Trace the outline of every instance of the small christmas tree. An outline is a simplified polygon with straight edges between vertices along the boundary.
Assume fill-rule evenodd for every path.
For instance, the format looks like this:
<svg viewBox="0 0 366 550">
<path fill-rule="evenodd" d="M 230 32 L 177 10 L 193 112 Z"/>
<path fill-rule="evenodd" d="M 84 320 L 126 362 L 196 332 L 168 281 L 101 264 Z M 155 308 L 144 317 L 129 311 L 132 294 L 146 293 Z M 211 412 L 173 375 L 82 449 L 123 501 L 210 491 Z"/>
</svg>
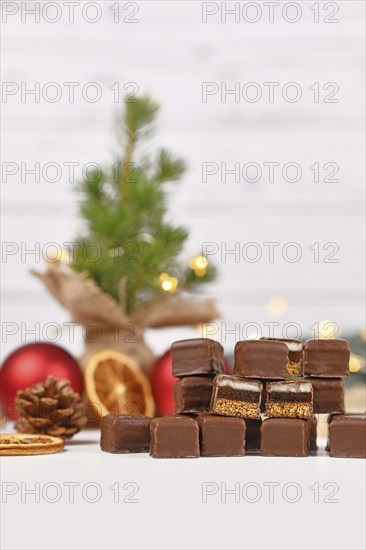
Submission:
<svg viewBox="0 0 366 550">
<path fill-rule="evenodd" d="M 194 256 L 185 266 L 178 260 L 188 233 L 184 228 L 172 225 L 167 219 L 167 199 L 169 182 L 180 181 L 185 169 L 184 161 L 172 157 L 164 148 L 152 158 L 146 154 L 146 144 L 151 135 L 159 107 L 148 97 L 126 101 L 122 124 L 118 125 L 123 153 L 119 155 L 112 168 L 97 169 L 79 184 L 81 196 L 81 214 L 85 222 L 85 228 L 74 247 L 73 256 L 67 265 L 63 262 L 50 263 L 45 273 L 32 272 L 43 281 L 53 296 L 71 312 L 73 320 L 83 325 L 87 350 L 86 359 L 91 353 L 107 347 L 115 348 L 134 358 L 145 371 L 149 370 L 153 362 L 153 356 L 143 339 L 143 330 L 148 327 L 160 327 L 178 325 L 194 325 L 211 321 L 218 316 L 213 300 L 198 301 L 184 295 L 184 291 L 193 291 L 198 285 L 213 280 L 215 272 L 202 255 Z"/>
<path fill-rule="evenodd" d="M 162 148 L 152 160 L 144 154 L 146 142 L 151 135 L 159 106 L 148 97 L 138 99 L 127 101 L 122 122 L 121 142 L 123 153 L 108 170 L 97 170 L 81 183 L 80 190 L 82 194 L 81 213 L 86 222 L 86 231 L 78 240 L 72 267 L 79 272 L 87 272 L 102 289 L 118 301 L 120 280 L 125 280 L 125 311 L 129 314 L 154 298 L 157 294 L 192 288 L 194 285 L 212 280 L 215 271 L 199 256 L 195 265 L 182 268 L 177 259 L 188 236 L 184 227 L 174 226 L 166 221 L 167 207 L 167 183 L 180 180 L 186 169 L 183 161 L 173 157 Z M 98 260 L 90 261 L 87 251 L 97 247 Z"/>
</svg>

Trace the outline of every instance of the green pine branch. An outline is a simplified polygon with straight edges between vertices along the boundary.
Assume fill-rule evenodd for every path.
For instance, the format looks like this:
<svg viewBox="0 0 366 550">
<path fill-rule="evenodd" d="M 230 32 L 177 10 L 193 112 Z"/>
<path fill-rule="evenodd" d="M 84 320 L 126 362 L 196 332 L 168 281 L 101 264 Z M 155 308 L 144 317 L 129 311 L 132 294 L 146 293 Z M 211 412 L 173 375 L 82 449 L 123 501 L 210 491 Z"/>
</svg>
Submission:
<svg viewBox="0 0 366 550">
<path fill-rule="evenodd" d="M 204 275 L 182 265 L 179 258 L 188 235 L 186 229 L 169 223 L 166 201 L 170 189 L 167 184 L 181 179 L 185 171 L 185 162 L 162 149 L 153 157 L 144 157 L 139 151 L 144 149 L 152 133 L 159 106 L 148 97 L 142 97 L 126 102 L 124 112 L 118 127 L 122 150 L 114 165 L 114 170 L 107 169 L 97 170 L 78 185 L 81 196 L 80 211 L 86 229 L 78 238 L 72 265 L 78 271 L 87 272 L 103 290 L 117 300 L 120 279 L 126 276 L 126 312 L 131 313 L 163 291 L 160 275 L 166 273 L 178 279 L 178 289 L 192 289 L 201 283 L 211 281 L 215 275 L 211 266 Z"/>
</svg>

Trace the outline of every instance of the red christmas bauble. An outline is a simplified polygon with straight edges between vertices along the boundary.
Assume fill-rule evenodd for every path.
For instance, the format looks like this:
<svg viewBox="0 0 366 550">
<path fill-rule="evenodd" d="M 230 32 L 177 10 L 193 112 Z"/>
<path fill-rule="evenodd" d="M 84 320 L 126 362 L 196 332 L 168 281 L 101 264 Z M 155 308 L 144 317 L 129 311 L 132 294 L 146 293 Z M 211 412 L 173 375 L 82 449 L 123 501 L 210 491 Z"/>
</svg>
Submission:
<svg viewBox="0 0 366 550">
<path fill-rule="evenodd" d="M 156 411 L 158 415 L 173 414 L 174 410 L 173 385 L 177 379 L 172 375 L 172 363 L 171 352 L 167 351 L 156 363 L 152 372 L 151 381 L 152 390 L 156 406 Z"/>
<path fill-rule="evenodd" d="M 173 414 L 174 412 L 174 407 L 173 386 L 177 378 L 174 377 L 172 373 L 172 361 L 171 352 L 167 351 L 156 363 L 152 372 L 151 379 L 151 385 L 158 415 Z M 232 374 L 232 368 L 227 358 L 224 358 L 224 366 L 226 374 Z"/>
<path fill-rule="evenodd" d="M 227 358 L 225 356 L 224 359 L 224 370 L 225 374 L 230 375 L 233 373 L 233 368 L 231 364 Z"/>
<path fill-rule="evenodd" d="M 15 419 L 17 414 L 14 402 L 17 391 L 24 389 L 36 383 L 45 380 L 50 373 L 59 379 L 68 379 L 74 391 L 82 392 L 82 376 L 79 365 L 75 359 L 64 349 L 56 345 L 49 343 L 38 342 L 25 345 L 21 347 L 9 355 L 2 365 L 0 372 L 0 400 L 5 416 Z"/>
</svg>

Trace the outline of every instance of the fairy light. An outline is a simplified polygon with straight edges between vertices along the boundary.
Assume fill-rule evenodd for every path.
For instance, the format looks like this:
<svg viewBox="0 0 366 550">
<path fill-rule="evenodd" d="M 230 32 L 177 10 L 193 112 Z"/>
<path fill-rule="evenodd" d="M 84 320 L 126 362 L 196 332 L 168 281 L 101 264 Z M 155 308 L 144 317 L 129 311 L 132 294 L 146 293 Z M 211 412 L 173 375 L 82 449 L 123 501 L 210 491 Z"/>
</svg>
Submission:
<svg viewBox="0 0 366 550">
<path fill-rule="evenodd" d="M 194 272 L 197 277 L 203 277 L 206 275 L 208 267 L 208 262 L 206 257 L 202 256 L 195 256 L 197 257 L 192 257 L 190 261 L 189 262 L 189 266 Z"/>
<path fill-rule="evenodd" d="M 71 259 L 70 256 L 69 251 L 63 249 L 61 252 L 61 254 L 60 261 L 64 263 L 70 263 Z"/>
<path fill-rule="evenodd" d="M 64 264 L 70 263 L 70 255 L 68 250 L 55 247 L 56 248 L 50 248 L 47 252 L 46 261 L 51 263 L 55 263 L 59 262 L 66 263 Z"/>
<path fill-rule="evenodd" d="M 202 269 L 203 268 L 207 268 L 208 261 L 207 260 L 204 256 L 197 256 L 195 260 L 195 264 L 196 268 Z"/>
<path fill-rule="evenodd" d="M 178 286 L 179 280 L 175 277 L 171 277 L 166 273 L 161 273 L 159 277 L 162 289 L 167 292 L 174 293 L 176 292 Z"/>
<path fill-rule="evenodd" d="M 280 315 L 284 313 L 287 310 L 288 306 L 286 299 L 280 296 L 276 296 L 272 298 L 268 302 L 267 306 L 270 312 L 275 315 Z"/>
<path fill-rule="evenodd" d="M 349 364 L 349 368 L 350 372 L 357 372 L 364 369 L 365 365 L 365 360 L 362 356 L 351 353 L 350 356 Z"/>
<path fill-rule="evenodd" d="M 329 320 L 323 320 L 319 322 L 319 339 L 333 339 L 337 337 L 338 332 L 339 328 L 336 323 L 333 322 Z"/>
</svg>

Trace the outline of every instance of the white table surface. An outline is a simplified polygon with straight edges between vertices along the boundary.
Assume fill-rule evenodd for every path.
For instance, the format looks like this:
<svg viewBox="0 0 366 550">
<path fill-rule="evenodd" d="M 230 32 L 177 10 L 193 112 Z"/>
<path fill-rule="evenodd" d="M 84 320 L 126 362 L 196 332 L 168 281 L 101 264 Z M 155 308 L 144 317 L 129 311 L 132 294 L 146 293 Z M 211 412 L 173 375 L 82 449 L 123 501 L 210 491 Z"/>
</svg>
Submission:
<svg viewBox="0 0 366 550">
<path fill-rule="evenodd" d="M 194 549 L 363 549 L 365 545 L 365 460 L 329 458 L 323 449 L 315 456 L 304 458 L 268 458 L 257 456 L 238 458 L 216 458 L 157 460 L 145 455 L 114 455 L 100 451 L 98 430 L 86 430 L 76 436 L 63 452 L 53 455 L 21 457 L 1 457 L 1 546 L 2 550 L 13 549 Z"/>
</svg>

